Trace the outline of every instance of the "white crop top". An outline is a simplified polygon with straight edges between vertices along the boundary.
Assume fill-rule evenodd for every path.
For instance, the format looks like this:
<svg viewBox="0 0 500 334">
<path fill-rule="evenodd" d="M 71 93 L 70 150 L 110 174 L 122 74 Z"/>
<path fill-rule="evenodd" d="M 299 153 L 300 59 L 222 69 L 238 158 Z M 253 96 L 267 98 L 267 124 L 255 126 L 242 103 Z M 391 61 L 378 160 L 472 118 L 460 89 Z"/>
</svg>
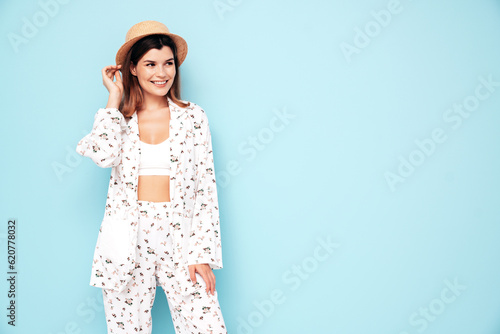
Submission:
<svg viewBox="0 0 500 334">
<path fill-rule="evenodd" d="M 169 139 L 167 139 L 161 143 L 157 144 L 150 144 L 140 141 L 141 153 L 140 157 L 139 172 L 138 170 L 139 175 L 170 175 L 170 160 Z"/>
</svg>

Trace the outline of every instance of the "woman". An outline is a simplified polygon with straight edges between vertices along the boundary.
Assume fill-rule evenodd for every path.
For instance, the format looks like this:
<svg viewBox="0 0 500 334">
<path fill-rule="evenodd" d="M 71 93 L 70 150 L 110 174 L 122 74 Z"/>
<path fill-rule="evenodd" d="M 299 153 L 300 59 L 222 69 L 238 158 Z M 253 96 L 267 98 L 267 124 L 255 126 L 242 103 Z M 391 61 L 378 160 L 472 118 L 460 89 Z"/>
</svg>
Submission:
<svg viewBox="0 0 500 334">
<path fill-rule="evenodd" d="M 152 332 L 151 310 L 155 296 L 156 286 L 160 285 L 165 291 L 176 333 L 227 333 L 218 300 L 213 269 L 222 269 L 220 226 L 211 137 L 207 116 L 202 108 L 194 103 L 180 100 L 180 86 L 179 67 L 187 55 L 187 44 L 183 38 L 170 32 L 166 26 L 156 21 L 144 21 L 133 26 L 127 33 L 125 42 L 116 55 L 116 65 L 106 66 L 102 71 L 103 82 L 109 93 L 108 105 L 96 113 L 92 131 L 78 142 L 76 151 L 83 156 L 90 157 L 100 168 L 112 167 L 104 216 L 99 233 L 92 266 L 91 285 L 102 288 L 108 333 Z"/>
</svg>

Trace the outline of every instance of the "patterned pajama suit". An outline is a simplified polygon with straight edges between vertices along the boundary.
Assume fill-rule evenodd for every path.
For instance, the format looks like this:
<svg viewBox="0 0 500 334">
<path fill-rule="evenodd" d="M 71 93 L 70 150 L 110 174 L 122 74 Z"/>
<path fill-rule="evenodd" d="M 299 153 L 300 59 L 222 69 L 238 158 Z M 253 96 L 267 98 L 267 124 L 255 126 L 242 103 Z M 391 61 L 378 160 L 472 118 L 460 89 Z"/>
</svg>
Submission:
<svg viewBox="0 0 500 334">
<path fill-rule="evenodd" d="M 226 333 L 216 292 L 212 297 L 205 290 L 206 286 L 202 277 L 196 272 L 197 285 L 192 283 L 188 273 L 189 265 L 208 264 L 212 270 L 223 268 L 218 202 L 211 136 L 207 115 L 199 105 L 191 102 L 184 108 L 168 98 L 171 116 L 170 123 L 170 159 L 171 165 L 170 186 L 171 202 L 157 202 L 137 201 L 138 179 L 141 151 L 137 112 L 127 118 L 117 108 L 100 108 L 95 115 L 92 130 L 77 143 L 76 152 L 91 159 L 97 166 L 111 169 L 104 215 L 99 232 L 93 259 L 90 285 L 103 289 L 104 304 L 109 333 L 151 333 L 152 325 L 150 313 L 158 284 L 165 290 L 176 333 Z"/>
<path fill-rule="evenodd" d="M 182 296 L 178 291 L 180 290 L 174 278 L 174 269 L 172 253 L 172 241 L 171 202 L 160 202 L 138 201 L 140 213 L 138 231 L 137 260 L 131 280 L 123 291 L 119 293 L 110 289 L 103 289 L 104 306 L 108 329 L 108 333 L 151 333 L 152 329 L 151 309 L 153 305 L 157 285 L 162 287 L 167 297 L 168 304 L 175 329 L 176 334 L 207 333 L 217 334 L 227 333 L 220 307 L 216 289 L 213 295 L 205 291 L 206 284 L 200 274 L 196 272 L 196 285 L 201 285 L 202 289 L 188 296 Z"/>
</svg>

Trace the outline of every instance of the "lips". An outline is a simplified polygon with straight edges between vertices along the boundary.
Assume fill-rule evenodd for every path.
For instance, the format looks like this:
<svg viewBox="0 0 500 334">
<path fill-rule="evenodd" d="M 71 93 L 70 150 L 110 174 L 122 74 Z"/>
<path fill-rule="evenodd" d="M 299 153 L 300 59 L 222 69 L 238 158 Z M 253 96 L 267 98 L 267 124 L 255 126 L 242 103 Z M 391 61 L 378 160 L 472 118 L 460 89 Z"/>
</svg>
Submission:
<svg viewBox="0 0 500 334">
<path fill-rule="evenodd" d="M 166 85 L 168 81 L 169 80 L 164 80 L 166 81 L 150 81 L 156 86 L 154 87 L 162 88 L 166 87 Z"/>
</svg>

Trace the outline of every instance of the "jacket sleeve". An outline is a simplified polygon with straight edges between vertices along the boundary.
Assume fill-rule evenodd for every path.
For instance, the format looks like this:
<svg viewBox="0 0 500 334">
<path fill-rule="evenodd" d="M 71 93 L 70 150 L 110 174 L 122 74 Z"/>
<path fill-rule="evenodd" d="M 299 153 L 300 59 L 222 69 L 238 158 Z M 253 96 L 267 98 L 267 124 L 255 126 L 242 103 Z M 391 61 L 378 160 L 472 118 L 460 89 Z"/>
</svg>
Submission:
<svg viewBox="0 0 500 334">
<path fill-rule="evenodd" d="M 81 139 L 77 144 L 76 151 L 80 155 L 91 158 L 99 167 L 106 168 L 115 166 L 119 164 L 121 160 L 121 142 L 122 130 L 126 125 L 124 116 L 117 108 L 100 108 L 95 115 L 92 131 Z"/>
<path fill-rule="evenodd" d="M 218 200 L 211 137 L 207 116 L 203 110 L 200 126 L 196 134 L 199 137 L 195 149 L 196 153 L 195 158 L 196 171 L 195 188 L 195 203 L 189 239 L 189 243 L 187 265 L 207 263 L 213 269 L 220 269 L 223 267 L 222 258 Z"/>
</svg>

